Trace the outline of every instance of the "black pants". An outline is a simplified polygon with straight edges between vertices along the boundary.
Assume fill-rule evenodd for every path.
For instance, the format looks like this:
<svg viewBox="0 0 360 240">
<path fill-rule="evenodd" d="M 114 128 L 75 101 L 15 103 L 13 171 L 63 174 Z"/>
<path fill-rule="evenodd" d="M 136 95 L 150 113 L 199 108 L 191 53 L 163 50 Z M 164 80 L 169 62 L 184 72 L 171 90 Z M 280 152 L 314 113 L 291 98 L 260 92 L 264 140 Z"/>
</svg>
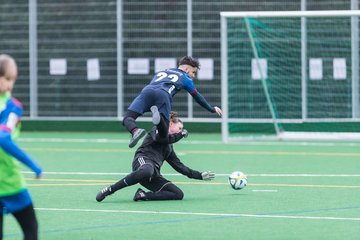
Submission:
<svg viewBox="0 0 360 240">
<path fill-rule="evenodd" d="M 184 195 L 183 191 L 174 184 L 161 176 L 159 176 L 154 178 L 149 181 L 143 181 L 139 184 L 152 191 L 146 192 L 145 197 L 146 200 L 182 200 L 184 196 Z"/>
<path fill-rule="evenodd" d="M 146 193 L 146 200 L 183 200 L 184 195 L 181 189 L 171 182 L 163 177 L 160 173 L 160 169 L 155 166 L 154 165 L 151 160 L 147 159 L 148 158 L 144 157 L 140 159 L 134 159 L 133 164 L 133 170 L 136 172 L 140 171 L 146 173 L 141 175 L 147 177 L 140 177 L 136 181 L 149 190 L 151 191 Z"/>
<path fill-rule="evenodd" d="M 38 224 L 33 206 L 32 204 L 19 212 L 13 213 L 13 215 L 19 224 L 22 230 L 24 236 L 24 240 L 37 240 L 38 238 Z M 0 209 L 0 240 L 2 240 L 3 234 L 3 211 L 4 210 Z"/>
<path fill-rule="evenodd" d="M 160 175 L 160 170 L 154 166 L 153 162 L 145 157 L 140 157 L 133 160 L 133 172 L 128 175 L 111 186 L 112 192 L 115 192 L 123 188 L 134 185 L 138 183 L 151 191 L 145 194 L 146 196 L 144 200 L 183 200 L 184 195 L 181 189 L 171 182 Z"/>
</svg>

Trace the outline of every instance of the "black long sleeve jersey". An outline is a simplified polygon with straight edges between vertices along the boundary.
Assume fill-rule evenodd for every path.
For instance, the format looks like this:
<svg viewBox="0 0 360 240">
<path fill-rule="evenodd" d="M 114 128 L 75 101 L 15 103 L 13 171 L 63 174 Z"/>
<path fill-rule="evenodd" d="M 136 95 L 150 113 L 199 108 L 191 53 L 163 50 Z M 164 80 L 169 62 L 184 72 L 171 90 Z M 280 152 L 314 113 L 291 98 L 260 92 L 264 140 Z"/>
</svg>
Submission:
<svg viewBox="0 0 360 240">
<path fill-rule="evenodd" d="M 172 144 L 178 141 L 183 138 L 181 132 L 174 134 L 169 135 L 164 139 L 160 138 L 156 127 L 153 127 L 151 131 L 147 135 L 144 140 L 141 146 L 137 150 L 134 159 L 138 159 L 139 157 L 143 157 L 149 160 L 153 161 L 154 165 L 159 171 L 165 160 L 178 172 L 190 178 L 202 180 L 201 172 L 191 169 L 183 164 L 177 156 L 173 148 Z"/>
</svg>

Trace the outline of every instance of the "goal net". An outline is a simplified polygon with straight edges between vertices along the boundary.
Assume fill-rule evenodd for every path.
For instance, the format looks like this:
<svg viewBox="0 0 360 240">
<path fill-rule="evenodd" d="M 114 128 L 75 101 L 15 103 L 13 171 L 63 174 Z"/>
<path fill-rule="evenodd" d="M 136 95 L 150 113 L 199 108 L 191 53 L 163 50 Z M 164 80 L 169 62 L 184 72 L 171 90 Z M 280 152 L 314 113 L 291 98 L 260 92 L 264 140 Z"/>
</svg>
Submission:
<svg viewBox="0 0 360 240">
<path fill-rule="evenodd" d="M 247 139 L 292 139 L 297 140 L 312 139 L 335 140 L 360 140 L 359 71 L 359 21 L 360 11 L 301 11 L 283 12 L 221 12 L 221 36 L 222 106 L 223 110 L 222 133 L 225 142 Z"/>
</svg>

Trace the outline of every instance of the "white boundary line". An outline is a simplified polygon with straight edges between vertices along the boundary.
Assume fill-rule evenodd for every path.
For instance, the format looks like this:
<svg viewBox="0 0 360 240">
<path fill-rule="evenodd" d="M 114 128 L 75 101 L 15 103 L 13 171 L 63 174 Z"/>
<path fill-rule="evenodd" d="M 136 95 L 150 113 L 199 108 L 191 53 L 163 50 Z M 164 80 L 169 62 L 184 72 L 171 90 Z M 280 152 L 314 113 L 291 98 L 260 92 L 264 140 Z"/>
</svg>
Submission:
<svg viewBox="0 0 360 240">
<path fill-rule="evenodd" d="M 307 146 L 360 146 L 360 142 L 324 142 L 302 141 L 291 141 L 287 142 L 281 141 L 282 142 L 276 141 L 245 141 L 243 142 L 238 142 L 228 143 L 225 145 L 267 145 L 271 146 L 276 145 Z M 60 143 L 64 142 L 73 143 L 100 143 L 107 144 L 111 143 L 118 144 L 128 143 L 130 141 L 127 139 L 117 139 L 97 138 L 93 139 L 79 138 L 33 138 L 21 137 L 16 141 L 23 142 L 47 142 Z M 222 141 L 196 140 L 182 140 L 177 144 L 196 144 L 215 145 L 224 144 Z"/>
<path fill-rule="evenodd" d="M 252 192 L 278 192 L 278 190 L 252 190 Z"/>
<path fill-rule="evenodd" d="M 305 174 L 307 173 L 293 174 L 288 173 L 280 174 L 282 173 L 276 174 L 278 173 L 270 174 L 258 174 L 254 173 L 256 174 L 245 174 L 249 177 L 360 177 L 360 174 Z M 42 174 L 49 175 L 93 175 L 108 176 L 112 175 L 117 176 L 125 176 L 129 174 L 130 173 L 112 172 L 45 172 Z M 183 175 L 176 173 L 164 173 L 161 175 L 168 176 L 183 176 Z M 218 173 L 220 174 L 216 174 L 216 176 L 226 176 L 226 177 L 230 175 L 230 173 Z M 34 173 L 30 171 L 22 171 L 22 173 L 30 174 Z"/>
<path fill-rule="evenodd" d="M 172 212 L 150 211 L 146 211 L 124 210 L 108 210 L 86 209 L 71 209 L 63 208 L 65 209 L 57 208 L 35 208 L 36 210 L 43 211 L 53 211 L 80 212 L 113 213 L 120 213 L 137 214 L 172 215 L 191 215 L 200 216 L 235 217 L 240 217 L 263 218 L 272 218 L 295 219 L 319 220 L 325 220 L 348 221 L 360 221 L 360 218 L 356 218 L 334 217 L 325 217 L 317 216 L 319 217 L 305 216 L 299 216 L 283 215 L 249 214 L 235 213 L 231 214 L 223 213 L 213 213 L 191 212 Z"/>
</svg>

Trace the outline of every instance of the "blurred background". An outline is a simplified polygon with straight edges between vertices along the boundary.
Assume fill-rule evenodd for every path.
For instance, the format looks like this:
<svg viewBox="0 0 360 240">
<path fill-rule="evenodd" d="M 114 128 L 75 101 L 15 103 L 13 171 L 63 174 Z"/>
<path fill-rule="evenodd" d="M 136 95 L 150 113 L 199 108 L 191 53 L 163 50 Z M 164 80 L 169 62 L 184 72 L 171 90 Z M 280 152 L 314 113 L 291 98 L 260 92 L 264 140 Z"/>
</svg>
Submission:
<svg viewBox="0 0 360 240">
<path fill-rule="evenodd" d="M 25 109 L 25 120 L 38 121 L 59 120 L 64 121 L 79 120 L 83 121 L 92 120 L 119 121 L 130 103 L 146 83 L 150 81 L 155 71 L 167 67 L 176 67 L 179 58 L 185 55 L 191 55 L 200 59 L 203 66 L 195 83 L 198 89 L 211 104 L 221 106 L 221 76 L 220 11 L 288 11 L 311 10 L 347 10 L 360 8 L 357 0 L 264 0 L 242 1 L 229 0 L 217 1 L 209 0 L 205 1 L 195 0 L 162 1 L 108 0 L 65 0 L 61 1 L 49 0 L 1 0 L 0 9 L 0 52 L 14 56 L 19 66 L 19 78 L 13 95 L 21 100 Z M 222 120 L 202 108 L 183 90 L 174 100 L 173 109 L 190 122 L 203 122 L 218 123 Z M 219 130 L 218 124 L 213 130 Z"/>
</svg>

